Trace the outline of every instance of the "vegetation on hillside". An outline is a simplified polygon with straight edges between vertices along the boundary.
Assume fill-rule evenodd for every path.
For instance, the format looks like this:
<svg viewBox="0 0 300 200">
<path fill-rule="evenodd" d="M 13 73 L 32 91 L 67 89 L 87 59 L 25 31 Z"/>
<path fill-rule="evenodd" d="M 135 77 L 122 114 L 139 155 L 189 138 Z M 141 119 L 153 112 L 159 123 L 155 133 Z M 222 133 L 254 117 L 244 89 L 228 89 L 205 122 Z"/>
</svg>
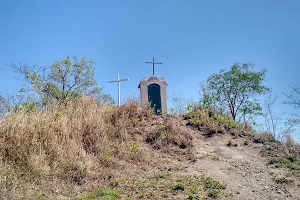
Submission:
<svg viewBox="0 0 300 200">
<path fill-rule="evenodd" d="M 187 125 L 190 125 L 196 128 L 200 131 L 202 131 L 205 135 L 210 136 L 214 134 L 220 133 L 223 134 L 227 132 L 228 133 L 232 133 L 232 134 L 244 132 L 245 133 L 252 133 L 252 129 L 250 125 L 240 124 L 236 122 L 230 117 L 226 115 L 216 111 L 212 109 L 206 108 L 205 107 L 200 105 L 195 105 L 191 110 L 191 111 L 185 114 L 183 117 L 189 121 Z"/>
<path fill-rule="evenodd" d="M 67 57 L 63 60 L 55 61 L 50 65 L 39 67 L 32 65 L 21 63 L 16 64 L 12 62 L 8 64 L 11 69 L 15 71 L 19 80 L 23 81 L 23 86 L 20 90 L 18 95 L 22 97 L 21 100 L 20 105 L 24 103 L 33 104 L 27 108 L 29 109 L 33 106 L 46 107 L 52 103 L 64 103 L 74 99 L 75 98 L 86 95 L 92 96 L 104 103 L 109 104 L 113 103 L 113 98 L 109 95 L 101 93 L 103 88 L 98 87 L 95 77 L 94 60 L 88 60 L 84 57 L 79 59 L 75 55 L 73 58 Z M 2 105 L 7 105 L 9 104 L 8 100 L 1 96 Z M 10 112 L 11 110 L 10 106 L 7 106 L 6 112 Z"/>
<path fill-rule="evenodd" d="M 263 85 L 266 70 L 258 71 L 259 72 L 253 71 L 254 64 L 248 63 L 236 63 L 227 71 L 222 69 L 219 74 L 214 74 L 209 77 L 206 82 L 202 87 L 202 102 L 206 107 L 211 108 L 225 114 L 229 115 L 234 121 L 238 121 L 240 116 L 245 122 L 247 117 L 252 115 L 259 114 L 262 109 L 257 99 L 256 100 L 257 95 L 263 94 L 269 89 Z"/>
<path fill-rule="evenodd" d="M 69 102 L 65 104 L 54 104 L 45 110 L 37 109 L 29 113 L 19 112 L 10 115 L 0 122 L 0 156 L 1 176 L 6 178 L 0 184 L 0 192 L 8 198 L 17 199 L 24 195 L 28 198 L 33 198 L 36 192 L 51 198 L 56 194 L 51 191 L 55 189 L 55 184 L 62 183 L 56 193 L 63 196 L 66 191 L 67 195 L 79 193 L 78 186 L 92 187 L 93 184 L 106 186 L 113 179 L 134 173 L 133 169 L 154 168 L 160 167 L 171 168 L 168 164 L 159 164 L 159 153 L 182 158 L 186 160 L 190 159 L 193 152 L 192 143 L 193 136 L 186 130 L 181 128 L 177 122 L 170 117 L 162 118 L 153 114 L 152 110 L 148 107 L 141 107 L 135 102 L 129 102 L 125 105 L 120 107 L 103 106 L 98 104 L 91 97 L 83 97 L 78 100 Z M 74 190 L 69 187 L 73 186 Z"/>
<path fill-rule="evenodd" d="M 278 142 L 273 134 L 256 134 L 252 127 L 247 123 L 246 116 L 257 114 L 262 110 L 254 96 L 265 93 L 268 89 L 262 83 L 266 71 L 254 72 L 251 64 L 234 64 L 229 71 L 223 70 L 219 73 L 209 77 L 203 91 L 203 97 L 200 103 L 182 104 L 180 97 L 175 97 L 177 107 L 172 110 L 172 115 L 157 116 L 148 105 L 141 105 L 135 101 L 128 101 L 121 107 L 113 106 L 110 95 L 103 95 L 94 78 L 93 61 L 68 57 L 61 61 L 56 61 L 50 66 L 43 68 L 30 67 L 26 65 L 11 65 L 26 81 L 27 87 L 22 89 L 20 95 L 5 97 L 0 95 L 0 111 L 3 115 L 0 124 L 0 192 L 2 198 L 13 199 L 134 199 L 140 198 L 149 199 L 200 199 L 210 197 L 218 197 L 227 186 L 209 177 L 186 174 L 182 175 L 176 173 L 181 169 L 180 160 L 192 163 L 196 160 L 194 142 L 198 135 L 185 125 L 193 126 L 201 134 L 207 136 L 230 133 L 233 138 L 242 137 L 251 138 L 253 142 L 263 144 L 262 155 L 267 157 L 271 166 L 290 170 L 292 175 L 299 175 L 300 167 L 300 149 L 291 137 L 287 137 L 285 144 Z M 298 101 L 294 96 L 288 96 L 296 106 Z M 230 140 L 226 147 L 238 146 Z M 281 177 L 274 180 L 281 182 L 286 181 Z M 238 117 L 244 118 L 244 123 L 239 122 Z"/>
</svg>

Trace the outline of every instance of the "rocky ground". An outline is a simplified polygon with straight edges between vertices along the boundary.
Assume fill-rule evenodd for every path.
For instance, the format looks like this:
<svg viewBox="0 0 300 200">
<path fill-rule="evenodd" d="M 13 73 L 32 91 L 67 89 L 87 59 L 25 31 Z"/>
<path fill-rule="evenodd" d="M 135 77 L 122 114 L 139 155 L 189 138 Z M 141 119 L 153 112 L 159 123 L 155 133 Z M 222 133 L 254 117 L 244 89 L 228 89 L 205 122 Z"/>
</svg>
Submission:
<svg viewBox="0 0 300 200">
<path fill-rule="evenodd" d="M 195 134 L 200 134 L 195 144 L 196 152 L 196 161 L 186 169 L 186 173 L 193 174 L 203 174 L 210 176 L 219 181 L 226 184 L 227 187 L 223 195 L 218 198 L 236 200 L 251 199 L 256 200 L 260 199 L 265 200 L 285 199 L 294 200 L 300 199 L 300 192 L 299 181 L 295 178 L 290 178 L 289 181 L 279 181 L 285 169 L 276 169 L 268 164 L 267 158 L 261 156 L 262 145 L 254 143 L 250 140 L 248 136 L 237 138 L 229 134 L 219 134 L 212 137 L 207 137 L 201 136 L 201 132 L 195 131 Z"/>
</svg>

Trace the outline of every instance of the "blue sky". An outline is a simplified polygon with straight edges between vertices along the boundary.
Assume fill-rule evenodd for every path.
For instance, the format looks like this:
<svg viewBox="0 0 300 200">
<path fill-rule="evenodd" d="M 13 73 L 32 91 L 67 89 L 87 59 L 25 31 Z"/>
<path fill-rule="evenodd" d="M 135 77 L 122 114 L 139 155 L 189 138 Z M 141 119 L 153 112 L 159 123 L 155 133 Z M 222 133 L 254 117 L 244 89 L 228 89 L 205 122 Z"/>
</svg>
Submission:
<svg viewBox="0 0 300 200">
<path fill-rule="evenodd" d="M 28 0 L 24 1 L 16 0 L 0 0 L 0 78 L 1 82 L 0 92 L 14 92 L 20 87 L 20 83 L 13 79 L 14 73 L 4 64 L 10 61 L 17 62 L 25 62 L 37 65 L 48 65 L 55 60 L 60 60 L 68 56 L 86 57 L 95 61 L 96 76 L 99 86 L 104 87 L 104 92 L 112 94 L 117 99 L 117 84 L 109 84 L 108 80 L 115 80 L 119 71 L 121 78 L 129 78 L 130 81 L 121 83 L 122 99 L 134 95 L 139 95 L 138 84 L 143 76 L 149 77 L 152 72 L 151 65 L 143 63 L 154 58 L 164 64 L 156 66 L 156 76 L 164 75 L 169 84 L 167 90 L 168 94 L 176 94 L 197 100 L 199 87 L 199 83 L 207 79 L 210 74 L 217 73 L 222 68 L 228 69 L 234 62 L 251 62 L 255 64 L 257 70 L 265 68 L 267 72 L 265 84 L 272 89 L 279 98 L 278 112 L 282 112 L 292 109 L 280 103 L 285 97 L 280 93 L 289 91 L 288 85 L 294 85 L 298 83 L 298 77 L 300 73 L 300 38 L 300 1 L 294 0 L 285 1 L 271 0 L 192 0 L 188 1 L 170 0 L 108 0 L 104 1 L 92 0 L 87 1 L 71 0 Z"/>
</svg>

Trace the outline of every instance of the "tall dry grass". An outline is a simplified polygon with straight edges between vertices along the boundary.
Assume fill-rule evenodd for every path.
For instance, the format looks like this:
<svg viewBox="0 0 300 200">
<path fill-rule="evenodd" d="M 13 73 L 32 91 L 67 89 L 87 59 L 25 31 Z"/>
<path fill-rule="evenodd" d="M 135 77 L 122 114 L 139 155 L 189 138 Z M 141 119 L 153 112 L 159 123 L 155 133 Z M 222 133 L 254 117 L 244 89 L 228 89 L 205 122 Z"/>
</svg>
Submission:
<svg viewBox="0 0 300 200">
<path fill-rule="evenodd" d="M 7 195 L 23 193 L 20 186 L 26 181 L 37 185 L 48 180 L 65 181 L 80 186 L 91 180 L 106 180 L 113 176 L 112 171 L 121 173 L 123 169 L 132 165 L 147 165 L 153 163 L 152 158 L 149 154 L 149 149 L 164 149 L 165 153 L 175 152 L 190 153 L 190 149 L 192 137 L 187 131 L 180 131 L 177 124 L 168 119 L 154 115 L 152 110 L 147 106 L 141 106 L 136 102 L 132 101 L 121 107 L 105 106 L 98 105 L 93 99 L 85 97 L 78 101 L 71 102 L 66 105 L 54 105 L 44 110 L 36 110 L 26 113 L 20 112 L 9 116 L 0 123 L 0 170 L 0 191 Z"/>
</svg>

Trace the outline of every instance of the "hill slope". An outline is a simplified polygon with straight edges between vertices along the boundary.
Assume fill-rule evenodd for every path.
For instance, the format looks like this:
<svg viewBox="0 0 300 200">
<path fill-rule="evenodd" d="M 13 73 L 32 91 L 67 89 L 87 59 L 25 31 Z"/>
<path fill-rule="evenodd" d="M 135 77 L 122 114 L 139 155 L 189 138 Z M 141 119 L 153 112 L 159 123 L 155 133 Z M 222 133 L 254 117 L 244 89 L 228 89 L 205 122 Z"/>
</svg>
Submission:
<svg viewBox="0 0 300 200">
<path fill-rule="evenodd" d="M 20 113 L 10 116 L 0 123 L 0 195 L 1 199 L 79 199 L 83 200 L 102 199 L 202 199 L 210 198 L 225 199 L 300 199 L 299 180 L 300 163 L 298 160 L 299 148 L 294 148 L 294 154 L 272 139 L 257 138 L 252 134 L 246 133 L 238 129 L 230 129 L 229 126 L 236 126 L 231 122 L 226 126 L 224 117 L 207 120 L 203 115 L 196 120 L 194 115 L 187 120 L 182 117 L 168 116 L 161 117 L 153 115 L 149 108 L 140 108 L 138 104 L 131 102 L 119 108 L 98 106 L 90 99 L 63 108 L 57 107 L 42 111 L 34 111 L 28 114 Z M 207 124 L 211 120 L 218 120 L 213 123 L 217 128 Z M 272 163 L 269 157 L 261 157 L 268 154 L 272 156 Z M 296 155 L 296 157 L 285 157 L 285 155 Z M 201 127 L 195 128 L 198 122 Z"/>
<path fill-rule="evenodd" d="M 227 187 L 221 199 L 234 199 L 238 200 L 245 199 L 268 199 L 272 200 L 277 199 L 300 199 L 299 183 L 282 183 L 276 182 L 276 177 L 282 177 L 283 169 L 277 170 L 268 165 L 268 160 L 261 156 L 262 145 L 250 142 L 247 146 L 245 143 L 249 138 L 242 138 L 232 139 L 232 135 L 218 135 L 211 138 L 205 138 L 198 140 L 196 145 L 197 153 L 197 159 L 195 163 L 187 168 L 188 172 L 193 174 L 200 173 L 210 176 L 226 184 Z M 230 140 L 239 146 L 226 146 Z"/>
</svg>

